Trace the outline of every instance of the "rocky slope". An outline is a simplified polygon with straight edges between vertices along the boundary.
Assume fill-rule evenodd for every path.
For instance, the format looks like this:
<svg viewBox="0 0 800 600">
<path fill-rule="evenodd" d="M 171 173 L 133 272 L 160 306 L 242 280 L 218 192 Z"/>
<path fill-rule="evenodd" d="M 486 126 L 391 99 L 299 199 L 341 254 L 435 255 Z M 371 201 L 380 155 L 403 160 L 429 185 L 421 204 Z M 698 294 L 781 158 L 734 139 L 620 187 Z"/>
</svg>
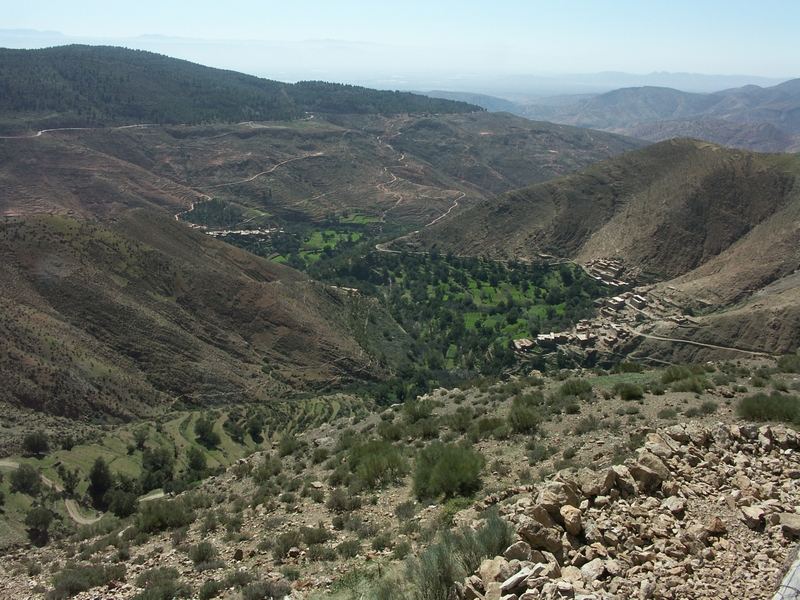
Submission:
<svg viewBox="0 0 800 600">
<path fill-rule="evenodd" d="M 687 598 L 700 599 L 771 598 L 800 532 L 800 515 L 796 509 L 800 493 L 800 461 L 797 456 L 800 438 L 795 431 L 782 427 L 729 426 L 721 424 L 709 429 L 693 425 L 678 425 L 649 434 L 635 460 L 600 471 L 583 470 L 575 476 L 560 476 L 504 505 L 503 512 L 517 528 L 519 539 L 500 557 L 484 560 L 477 573 L 464 582 L 459 597 L 471 600 L 533 600 L 539 598 Z"/>
</svg>

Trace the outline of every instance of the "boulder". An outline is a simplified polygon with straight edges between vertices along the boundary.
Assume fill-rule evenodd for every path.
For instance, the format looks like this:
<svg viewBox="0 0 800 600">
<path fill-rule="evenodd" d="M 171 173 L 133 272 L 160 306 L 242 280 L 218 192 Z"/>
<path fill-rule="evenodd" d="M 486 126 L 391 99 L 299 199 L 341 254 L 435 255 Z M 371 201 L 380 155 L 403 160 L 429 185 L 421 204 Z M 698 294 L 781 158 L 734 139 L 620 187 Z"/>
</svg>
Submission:
<svg viewBox="0 0 800 600">
<path fill-rule="evenodd" d="M 634 495 L 638 493 L 636 482 L 627 466 L 623 465 L 614 465 L 612 468 L 615 474 L 616 487 L 623 495 Z"/>
<path fill-rule="evenodd" d="M 557 557 L 561 556 L 563 550 L 560 531 L 556 528 L 546 527 L 535 521 L 533 521 L 518 530 L 519 536 L 531 546 L 531 548 L 539 550 L 545 550 L 552 553 Z"/>
<path fill-rule="evenodd" d="M 502 593 L 511 593 L 518 590 L 522 585 L 523 583 L 533 572 L 532 567 L 525 567 L 502 582 L 500 588 Z"/>
<path fill-rule="evenodd" d="M 532 550 L 529 544 L 523 540 L 519 540 L 507 548 L 503 553 L 503 557 L 510 561 L 511 560 L 529 561 L 531 558 Z"/>
<path fill-rule="evenodd" d="M 684 515 L 686 508 L 686 500 L 677 496 L 671 496 L 662 502 L 662 506 L 666 509 L 671 513 L 677 517 L 681 517 Z"/>
<path fill-rule="evenodd" d="M 740 508 L 741 518 L 748 527 L 755 530 L 761 529 L 763 527 L 765 514 L 763 510 L 757 506 L 744 506 Z"/>
<path fill-rule="evenodd" d="M 509 563 L 504 557 L 496 557 L 489 559 L 484 559 L 478 569 L 478 574 L 484 584 L 484 589 L 488 589 L 489 582 L 498 582 L 503 581 L 509 577 L 512 573 Z"/>
<path fill-rule="evenodd" d="M 560 515 L 564 524 L 564 528 L 570 535 L 577 536 L 582 532 L 582 513 L 578 508 L 569 505 L 561 506 Z"/>
<path fill-rule="evenodd" d="M 779 513 L 778 516 L 782 532 L 786 537 L 792 539 L 800 537 L 800 515 L 795 513 Z"/>
<path fill-rule="evenodd" d="M 544 485 L 537 496 L 537 504 L 546 510 L 553 518 L 558 519 L 560 516 L 560 510 L 562 506 L 568 505 L 578 507 L 579 503 L 578 497 L 572 486 L 564 482 L 556 481 L 552 481 Z"/>
<path fill-rule="evenodd" d="M 609 468 L 599 472 L 586 468 L 582 468 L 577 473 L 575 477 L 576 485 L 585 496 L 594 497 L 607 494 L 614 486 L 616 476 L 614 470 Z"/>
<path fill-rule="evenodd" d="M 591 583 L 600 579 L 604 576 L 606 571 L 604 561 L 598 557 L 584 564 L 580 569 L 581 574 L 585 582 L 592 584 Z"/>
</svg>

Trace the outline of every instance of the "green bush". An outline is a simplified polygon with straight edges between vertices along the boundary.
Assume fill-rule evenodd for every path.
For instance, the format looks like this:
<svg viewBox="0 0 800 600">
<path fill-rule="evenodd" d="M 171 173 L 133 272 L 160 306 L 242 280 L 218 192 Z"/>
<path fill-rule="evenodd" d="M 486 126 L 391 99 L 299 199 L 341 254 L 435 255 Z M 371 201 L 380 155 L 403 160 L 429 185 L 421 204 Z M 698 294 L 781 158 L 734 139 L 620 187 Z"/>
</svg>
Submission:
<svg viewBox="0 0 800 600">
<path fill-rule="evenodd" d="M 48 437 L 44 431 L 39 430 L 34 432 L 29 433 L 24 436 L 22 444 L 24 453 L 30 456 L 44 456 L 49 450 L 49 441 Z"/>
<path fill-rule="evenodd" d="M 433 410 L 433 405 L 431 401 L 427 400 L 418 400 L 410 400 L 404 403 L 403 410 L 406 420 L 412 424 L 424 419 L 428 419 L 432 416 Z"/>
<path fill-rule="evenodd" d="M 192 561 L 196 569 L 200 571 L 218 567 L 220 563 L 216 561 L 218 554 L 216 549 L 210 542 L 204 541 L 189 548 L 188 555 Z"/>
<path fill-rule="evenodd" d="M 626 382 L 618 382 L 613 389 L 615 394 L 619 395 L 621 399 L 628 401 L 639 400 L 643 398 L 644 394 L 644 390 L 640 385 Z"/>
<path fill-rule="evenodd" d="M 800 373 L 800 354 L 796 353 L 797 354 L 784 355 L 778 359 L 778 368 L 781 372 L 788 373 Z"/>
<path fill-rule="evenodd" d="M 149 533 L 182 527 L 191 524 L 195 518 L 194 512 L 181 499 L 169 500 L 160 499 L 141 503 L 140 511 L 138 517 L 137 526 L 140 531 Z"/>
<path fill-rule="evenodd" d="M 677 413 L 676 409 L 667 407 L 669 408 L 664 408 L 658 411 L 657 416 L 658 418 L 663 419 L 669 420 L 677 418 Z"/>
<path fill-rule="evenodd" d="M 338 513 L 349 512 L 357 509 L 361 507 L 361 501 L 359 497 L 348 493 L 348 492 L 341 488 L 335 488 L 330 492 L 326 507 L 330 510 Z"/>
<path fill-rule="evenodd" d="M 672 365 L 665 370 L 662 375 L 661 382 L 664 384 L 669 384 L 695 376 L 706 374 L 706 369 L 700 365 Z"/>
<path fill-rule="evenodd" d="M 352 558 L 359 554 L 361 550 L 361 545 L 359 541 L 355 540 L 345 540 L 336 546 L 336 551 L 340 557 L 345 558 Z"/>
<path fill-rule="evenodd" d="M 317 544 L 321 544 L 331 539 L 332 535 L 324 526 L 321 522 L 317 527 L 302 527 L 300 531 L 302 538 L 306 545 L 311 546 Z"/>
<path fill-rule="evenodd" d="M 459 495 L 466 496 L 472 494 L 480 488 L 480 473 L 484 463 L 483 458 L 476 452 L 469 448 L 457 445 L 435 442 L 420 452 L 416 462 L 413 485 L 415 495 L 419 498 L 433 498 L 441 496 L 449 498 Z"/>
<path fill-rule="evenodd" d="M 399 449 L 388 442 L 383 440 L 373 440 L 355 446 L 350 449 L 348 463 L 352 472 L 369 488 L 374 488 L 397 480 L 408 472 L 408 464 Z"/>
<path fill-rule="evenodd" d="M 289 585 L 281 581 L 276 582 L 270 581 L 261 581 L 251 583 L 242 589 L 242 600 L 275 600 L 283 598 L 291 592 Z"/>
<path fill-rule="evenodd" d="M 136 580 L 136 585 L 145 589 L 144 591 L 134 597 L 134 600 L 172 600 L 175 598 L 182 598 L 191 596 L 191 589 L 184 584 L 179 583 L 179 575 L 176 569 L 163 567 L 146 570 Z"/>
<path fill-rule="evenodd" d="M 507 418 L 508 424 L 512 431 L 516 433 L 521 433 L 530 435 L 536 432 L 541 421 L 541 417 L 536 406 L 524 399 L 524 397 L 515 397 L 513 401 Z"/>
<path fill-rule="evenodd" d="M 53 589 L 48 595 L 49 600 L 59 600 L 69 598 L 87 590 L 116 581 L 124 580 L 126 570 L 124 565 L 112 565 L 108 566 L 94 565 L 77 566 L 78 565 L 68 565 L 53 577 Z"/>
<path fill-rule="evenodd" d="M 214 429 L 214 421 L 211 415 L 201 415 L 195 423 L 194 430 L 198 443 L 199 443 L 209 449 L 217 448 L 221 440 L 219 435 Z"/>
<path fill-rule="evenodd" d="M 693 376 L 691 377 L 673 382 L 670 389 L 675 392 L 688 392 L 698 394 L 702 393 L 712 385 L 703 377 Z"/>
<path fill-rule="evenodd" d="M 210 600 L 218 596 L 225 588 L 224 582 L 213 580 L 208 580 L 200 587 L 198 595 L 199 600 Z"/>
<path fill-rule="evenodd" d="M 581 379 L 568 379 L 559 387 L 559 394 L 564 397 L 574 396 L 586 400 L 592 399 L 592 386 L 589 381 Z"/>
<path fill-rule="evenodd" d="M 11 492 L 23 493 L 32 496 L 36 496 L 41 492 L 42 480 L 40 474 L 33 466 L 23 463 L 15 470 L 10 475 L 10 488 Z"/>
<path fill-rule="evenodd" d="M 290 530 L 279 535 L 276 539 L 272 549 L 274 558 L 277 560 L 281 560 L 287 557 L 291 548 L 296 547 L 300 547 L 302 541 L 302 537 L 299 530 Z"/>
<path fill-rule="evenodd" d="M 779 421 L 796 424 L 800 423 L 800 399 L 796 396 L 784 394 L 777 392 L 772 392 L 771 394 L 759 393 L 741 399 L 737 407 L 738 415 L 745 419 L 755 421 Z"/>
</svg>

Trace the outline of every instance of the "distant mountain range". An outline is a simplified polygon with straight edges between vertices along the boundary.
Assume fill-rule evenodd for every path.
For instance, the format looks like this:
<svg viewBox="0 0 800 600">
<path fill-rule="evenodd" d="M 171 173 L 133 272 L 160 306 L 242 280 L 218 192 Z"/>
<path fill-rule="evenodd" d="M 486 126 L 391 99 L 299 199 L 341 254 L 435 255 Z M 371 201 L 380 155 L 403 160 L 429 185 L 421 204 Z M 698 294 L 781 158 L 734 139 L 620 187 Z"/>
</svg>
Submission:
<svg viewBox="0 0 800 600">
<path fill-rule="evenodd" d="M 216 69 L 153 53 L 114 47 L 72 45 L 36 50 L 18 50 L 0 49 L 0 122 L 8 131 L 11 120 L 18 128 L 21 116 L 30 127 L 50 127 L 152 123 L 232 122 L 299 118 L 309 111 L 337 114 L 457 113 L 484 110 L 463 102 L 431 98 L 406 92 L 391 92 L 317 81 L 288 84 L 225 70 Z"/>
<path fill-rule="evenodd" d="M 512 103 L 511 107 L 494 98 L 490 102 L 481 96 L 466 95 L 489 110 L 506 110 L 529 118 L 610 131 L 654 142 L 677 137 L 694 137 L 732 147 L 771 152 L 796 151 L 800 148 L 800 79 L 793 79 L 771 87 L 751 85 L 706 94 L 686 92 L 671 88 L 651 86 L 624 88 L 598 95 L 564 96 L 548 99 L 532 104 Z M 442 96 L 458 100 L 462 95 L 450 93 Z"/>
</svg>

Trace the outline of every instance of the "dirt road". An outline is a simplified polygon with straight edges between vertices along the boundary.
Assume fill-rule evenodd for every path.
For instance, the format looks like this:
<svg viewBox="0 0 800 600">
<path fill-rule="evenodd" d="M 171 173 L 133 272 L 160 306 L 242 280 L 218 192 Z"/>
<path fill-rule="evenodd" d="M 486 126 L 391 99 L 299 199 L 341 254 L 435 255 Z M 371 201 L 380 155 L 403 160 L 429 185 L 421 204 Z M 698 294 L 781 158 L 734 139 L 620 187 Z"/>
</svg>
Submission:
<svg viewBox="0 0 800 600">
<path fill-rule="evenodd" d="M 627 326 L 626 330 L 633 335 L 653 340 L 674 343 L 680 343 L 702 347 L 711 349 L 728 351 L 748 354 L 753 356 L 766 357 L 772 357 L 769 353 L 744 349 L 740 348 L 704 343 L 691 340 L 652 335 L 640 332 Z"/>
<path fill-rule="evenodd" d="M 86 517 L 81 514 L 77 502 L 73 499 L 65 499 L 65 508 L 72 520 L 81 525 L 88 525 L 97 522 L 103 516 L 101 515 L 94 517 Z M 63 487 L 45 476 L 41 476 L 43 484 L 59 493 L 63 492 Z M 0 459 L 0 468 L 5 468 L 14 470 L 19 468 L 20 463 L 9 459 Z"/>
</svg>

